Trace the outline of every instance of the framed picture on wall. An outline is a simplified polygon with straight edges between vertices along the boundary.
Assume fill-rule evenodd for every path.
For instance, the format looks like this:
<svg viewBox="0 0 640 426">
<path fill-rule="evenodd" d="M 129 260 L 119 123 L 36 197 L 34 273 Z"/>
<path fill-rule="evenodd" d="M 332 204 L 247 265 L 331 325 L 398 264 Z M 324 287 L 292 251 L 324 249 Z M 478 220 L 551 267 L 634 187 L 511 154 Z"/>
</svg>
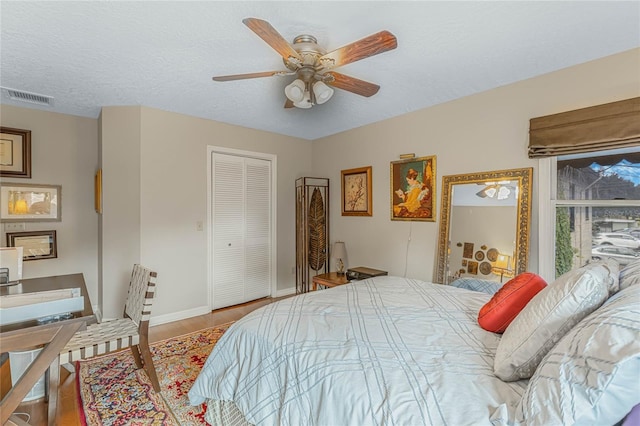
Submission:
<svg viewBox="0 0 640 426">
<path fill-rule="evenodd" d="M 23 261 L 57 258 L 57 242 L 55 229 L 48 231 L 18 232 L 6 234 L 7 242 L 7 247 L 23 247 Z"/>
<path fill-rule="evenodd" d="M 391 162 L 391 220 L 428 221 L 435 221 L 435 203 L 436 195 L 435 190 L 436 156 L 413 158 Z"/>
<path fill-rule="evenodd" d="M 342 216 L 372 216 L 372 166 L 350 169 L 341 171 Z"/>
<path fill-rule="evenodd" d="M 31 178 L 31 131 L 5 127 L 0 127 L 0 176 L 19 178 Z"/>
<path fill-rule="evenodd" d="M 0 220 L 3 222 L 34 222 L 61 221 L 61 185 L 31 184 L 23 184 L 11 183 L 3 185 L 0 191 Z"/>
</svg>

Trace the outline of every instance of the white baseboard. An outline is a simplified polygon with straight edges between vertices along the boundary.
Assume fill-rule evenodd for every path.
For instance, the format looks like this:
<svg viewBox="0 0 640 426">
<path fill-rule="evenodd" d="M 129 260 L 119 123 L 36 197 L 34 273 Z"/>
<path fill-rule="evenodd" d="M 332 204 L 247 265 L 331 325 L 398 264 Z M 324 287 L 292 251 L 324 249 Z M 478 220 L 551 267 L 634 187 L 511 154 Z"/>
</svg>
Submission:
<svg viewBox="0 0 640 426">
<path fill-rule="evenodd" d="M 207 306 L 199 307 L 173 313 L 157 316 L 153 316 L 150 320 L 150 326 L 153 326 L 167 323 L 181 320 L 193 317 L 210 313 L 211 309 Z M 295 288 L 289 288 L 287 289 L 278 290 L 274 297 L 278 298 L 295 294 L 296 290 Z"/>
<path fill-rule="evenodd" d="M 199 307 L 186 310 L 158 316 L 153 316 L 150 320 L 150 326 L 153 326 L 167 323 L 181 320 L 201 315 L 207 314 L 211 312 L 210 306 L 201 306 Z"/>
<path fill-rule="evenodd" d="M 277 298 L 285 296 L 288 296 L 296 293 L 296 291 L 295 286 L 294 288 L 290 288 L 279 290 L 277 292 L 275 296 Z"/>
</svg>

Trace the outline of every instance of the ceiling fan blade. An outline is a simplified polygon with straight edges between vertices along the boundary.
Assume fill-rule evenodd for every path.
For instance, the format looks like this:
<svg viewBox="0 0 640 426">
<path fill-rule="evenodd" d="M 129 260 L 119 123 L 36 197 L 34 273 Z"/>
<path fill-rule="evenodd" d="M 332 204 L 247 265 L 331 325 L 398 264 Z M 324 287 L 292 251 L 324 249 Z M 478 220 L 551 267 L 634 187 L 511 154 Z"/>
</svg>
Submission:
<svg viewBox="0 0 640 426">
<path fill-rule="evenodd" d="M 276 75 L 285 75 L 290 73 L 279 71 L 271 71 L 267 72 L 263 72 L 243 74 L 220 76 L 211 77 L 215 81 L 229 81 L 247 79 L 255 78 L 268 77 Z"/>
<path fill-rule="evenodd" d="M 397 40 L 395 36 L 388 31 L 384 30 L 330 52 L 320 57 L 320 60 L 327 70 L 350 63 L 397 48 Z"/>
<path fill-rule="evenodd" d="M 372 96 L 378 92 L 381 86 L 342 74 L 334 72 L 329 72 L 324 75 L 329 75 L 333 77 L 333 82 L 329 79 L 325 80 L 326 84 L 341 89 L 366 97 Z"/>
<path fill-rule="evenodd" d="M 294 106 L 294 102 L 287 98 L 285 103 L 284 106 L 285 109 L 289 108 L 293 108 Z"/>
<path fill-rule="evenodd" d="M 280 54 L 283 58 L 288 60 L 291 57 L 295 58 L 301 61 L 302 59 L 300 55 L 293 48 L 267 21 L 255 18 L 245 18 L 242 22 Z"/>
</svg>

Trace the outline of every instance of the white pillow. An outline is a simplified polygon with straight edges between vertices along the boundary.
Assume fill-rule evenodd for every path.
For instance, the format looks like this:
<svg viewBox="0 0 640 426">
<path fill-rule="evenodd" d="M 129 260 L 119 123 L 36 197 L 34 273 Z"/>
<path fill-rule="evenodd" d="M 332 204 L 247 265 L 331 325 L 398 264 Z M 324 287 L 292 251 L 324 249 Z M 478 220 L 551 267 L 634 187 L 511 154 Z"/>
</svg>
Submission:
<svg viewBox="0 0 640 426">
<path fill-rule="evenodd" d="M 539 363 L 549 350 L 577 323 L 600 306 L 607 298 L 609 294 L 608 286 L 611 270 L 600 262 L 597 262 L 564 274 L 533 297 L 506 329 L 498 345 L 494 362 L 494 374 L 504 381 L 514 381 L 531 377 Z"/>
<path fill-rule="evenodd" d="M 516 410 L 516 421 L 524 424 L 557 425 L 612 425 L 617 423 L 636 405 L 640 403 L 640 286 L 633 286 L 617 293 L 602 306 L 570 330 L 544 358 L 531 379 Z"/>
<path fill-rule="evenodd" d="M 592 266 L 596 266 L 593 264 L 599 264 L 610 270 L 606 279 L 606 283 L 609 291 L 609 297 L 619 291 L 619 274 L 620 270 L 619 263 L 615 260 L 611 258 L 605 258 L 605 259 L 592 263 Z"/>
<path fill-rule="evenodd" d="M 620 270 L 619 277 L 619 286 L 621 290 L 630 286 L 640 284 L 640 259 L 627 265 L 622 269 Z"/>
</svg>

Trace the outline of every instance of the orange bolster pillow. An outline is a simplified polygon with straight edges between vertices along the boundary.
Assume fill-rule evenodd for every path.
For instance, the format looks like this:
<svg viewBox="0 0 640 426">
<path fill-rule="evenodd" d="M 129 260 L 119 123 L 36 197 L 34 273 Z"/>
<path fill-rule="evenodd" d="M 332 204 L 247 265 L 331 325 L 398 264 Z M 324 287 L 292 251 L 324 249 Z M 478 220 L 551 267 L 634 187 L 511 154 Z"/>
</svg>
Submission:
<svg viewBox="0 0 640 426">
<path fill-rule="evenodd" d="M 543 278 L 536 274 L 530 272 L 526 272 L 516 276 L 503 285 L 497 293 L 480 309 L 478 317 L 478 322 L 481 327 L 486 330 L 497 333 L 503 333 L 512 321 L 532 298 L 547 285 Z"/>
</svg>

